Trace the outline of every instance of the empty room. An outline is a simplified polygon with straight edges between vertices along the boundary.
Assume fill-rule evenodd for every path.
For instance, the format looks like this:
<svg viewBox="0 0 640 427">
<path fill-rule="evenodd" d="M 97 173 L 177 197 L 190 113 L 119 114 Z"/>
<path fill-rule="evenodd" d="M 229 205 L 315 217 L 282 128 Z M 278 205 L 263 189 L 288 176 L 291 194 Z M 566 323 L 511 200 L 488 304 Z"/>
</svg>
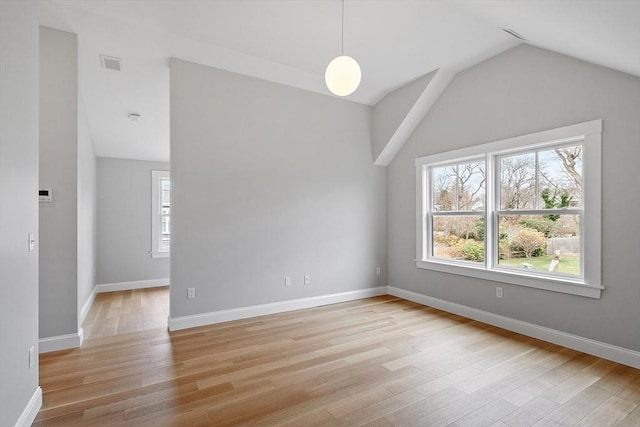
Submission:
<svg viewBox="0 0 640 427">
<path fill-rule="evenodd" d="M 1 0 L 0 9 L 0 426 L 635 426 L 640 421 L 640 0 Z"/>
</svg>

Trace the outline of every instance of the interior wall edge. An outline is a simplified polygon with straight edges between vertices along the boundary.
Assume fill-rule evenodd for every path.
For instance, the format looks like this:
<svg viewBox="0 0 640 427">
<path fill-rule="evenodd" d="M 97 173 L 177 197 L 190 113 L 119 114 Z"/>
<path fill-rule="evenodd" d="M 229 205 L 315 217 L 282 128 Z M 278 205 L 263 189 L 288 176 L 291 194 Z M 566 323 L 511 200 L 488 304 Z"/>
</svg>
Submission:
<svg viewBox="0 0 640 427">
<path fill-rule="evenodd" d="M 40 338 L 39 343 L 39 353 L 46 353 L 55 351 L 79 348 L 84 340 L 84 332 L 82 328 L 80 328 L 76 333 L 54 336 L 50 337 Z"/>
<path fill-rule="evenodd" d="M 31 426 L 35 419 L 42 405 L 43 398 L 42 395 L 42 389 L 39 385 L 34 392 L 26 407 L 24 409 L 16 423 L 14 427 L 26 427 Z"/>
<path fill-rule="evenodd" d="M 121 282 L 100 284 L 96 285 L 96 293 L 101 293 L 119 291 L 140 289 L 158 287 L 164 287 L 170 285 L 170 278 L 166 278 L 162 279 L 154 279 L 134 281 Z"/>
<path fill-rule="evenodd" d="M 85 302 L 80 311 L 79 321 L 79 325 L 83 325 L 82 324 L 86 318 L 93 303 L 95 299 L 97 294 L 97 289 L 95 285 L 91 293 Z"/>
</svg>

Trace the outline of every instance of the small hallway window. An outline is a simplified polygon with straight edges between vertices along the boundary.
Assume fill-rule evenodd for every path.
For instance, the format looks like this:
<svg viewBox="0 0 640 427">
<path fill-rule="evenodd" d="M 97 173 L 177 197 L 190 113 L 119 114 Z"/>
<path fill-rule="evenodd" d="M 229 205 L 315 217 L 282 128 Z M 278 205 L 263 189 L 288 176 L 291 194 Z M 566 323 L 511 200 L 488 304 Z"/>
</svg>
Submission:
<svg viewBox="0 0 640 427">
<path fill-rule="evenodd" d="M 152 170 L 152 247 L 151 254 L 152 258 L 168 257 L 170 253 L 170 242 L 171 238 L 170 225 L 170 175 L 169 171 Z"/>
</svg>

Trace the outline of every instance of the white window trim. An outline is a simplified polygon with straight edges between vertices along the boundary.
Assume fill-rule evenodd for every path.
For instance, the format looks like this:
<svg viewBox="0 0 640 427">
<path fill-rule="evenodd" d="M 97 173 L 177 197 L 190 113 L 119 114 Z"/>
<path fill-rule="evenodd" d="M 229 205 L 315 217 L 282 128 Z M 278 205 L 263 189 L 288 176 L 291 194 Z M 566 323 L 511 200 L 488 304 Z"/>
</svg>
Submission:
<svg viewBox="0 0 640 427">
<path fill-rule="evenodd" d="M 152 207 L 151 211 L 152 219 L 152 243 L 151 241 L 152 248 L 150 252 L 152 258 L 165 258 L 170 256 L 170 250 L 160 250 L 160 244 L 161 214 L 161 180 L 164 179 L 170 178 L 170 171 L 153 170 L 151 171 L 152 177 Z"/>
<path fill-rule="evenodd" d="M 546 290 L 594 298 L 600 298 L 603 287 L 601 281 L 601 144 L 602 120 L 591 121 L 540 132 L 487 143 L 462 149 L 422 157 L 415 160 L 416 174 L 416 266 L 420 268 Z M 485 250 L 485 262 L 478 265 L 428 257 L 428 249 L 426 219 L 427 214 L 429 181 L 427 167 L 468 159 L 484 157 L 487 169 L 487 210 L 495 209 L 491 198 L 495 190 L 489 188 L 494 182 L 492 175 L 495 156 L 509 152 L 560 144 L 572 140 L 581 140 L 583 145 L 584 206 L 586 207 L 582 216 L 582 229 L 589 233 L 581 233 L 583 243 L 584 277 L 577 279 L 531 273 L 522 274 L 515 271 L 492 267 L 492 250 Z M 485 236 L 493 236 L 493 227 L 491 215 L 487 212 Z"/>
</svg>

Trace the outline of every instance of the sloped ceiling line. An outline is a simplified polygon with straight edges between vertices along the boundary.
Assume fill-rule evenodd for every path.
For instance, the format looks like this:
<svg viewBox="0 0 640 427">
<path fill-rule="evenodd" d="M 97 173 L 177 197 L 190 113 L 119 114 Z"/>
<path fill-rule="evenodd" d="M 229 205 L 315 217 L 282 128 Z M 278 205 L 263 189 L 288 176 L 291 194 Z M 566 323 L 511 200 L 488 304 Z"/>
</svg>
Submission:
<svg viewBox="0 0 640 427">
<path fill-rule="evenodd" d="M 426 80 L 426 85 L 412 88 L 415 91 L 420 91 L 416 101 L 408 110 L 393 132 L 390 138 L 380 146 L 380 143 L 373 143 L 379 140 L 384 137 L 380 134 L 382 128 L 378 126 L 373 128 L 372 143 L 372 148 L 374 155 L 374 164 L 381 166 L 388 166 L 393 159 L 407 141 L 413 132 L 435 103 L 456 75 L 454 71 L 442 68 L 435 71 L 430 79 Z M 385 101 L 393 95 L 395 91 L 386 96 L 374 106 L 374 110 L 373 114 L 374 120 L 384 120 L 380 110 L 389 108 L 389 103 Z M 396 90 L 401 91 L 409 85 Z M 402 106 L 397 106 L 397 108 L 402 108 Z"/>
</svg>

